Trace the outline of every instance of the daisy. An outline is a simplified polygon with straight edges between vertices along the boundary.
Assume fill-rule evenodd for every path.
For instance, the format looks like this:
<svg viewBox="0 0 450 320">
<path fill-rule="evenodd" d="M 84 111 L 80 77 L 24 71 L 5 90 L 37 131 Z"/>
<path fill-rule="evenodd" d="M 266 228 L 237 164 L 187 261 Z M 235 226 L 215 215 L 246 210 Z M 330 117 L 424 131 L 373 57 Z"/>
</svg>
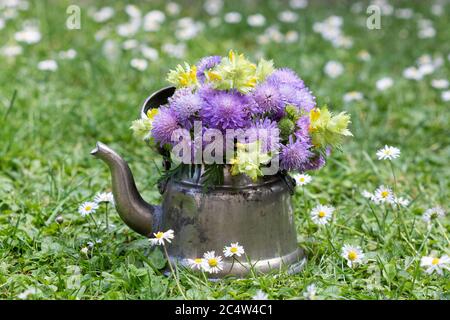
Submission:
<svg viewBox="0 0 450 320">
<path fill-rule="evenodd" d="M 104 193 L 99 193 L 95 196 L 94 201 L 97 203 L 109 203 L 114 204 L 114 198 L 112 192 L 102 192 Z"/>
<path fill-rule="evenodd" d="M 227 12 L 224 17 L 224 21 L 229 24 L 236 24 L 240 22 L 242 18 L 241 14 L 237 12 Z"/>
<path fill-rule="evenodd" d="M 230 243 L 232 244 L 229 246 L 225 246 L 223 252 L 225 257 L 229 257 L 236 256 L 240 257 L 241 255 L 245 253 L 243 246 L 240 246 L 238 242 L 234 243 Z"/>
<path fill-rule="evenodd" d="M 253 295 L 252 300 L 268 300 L 268 295 L 261 290 L 258 290 L 254 296 Z"/>
<path fill-rule="evenodd" d="M 445 91 L 441 93 L 441 99 L 444 101 L 450 101 L 450 91 Z"/>
<path fill-rule="evenodd" d="M 316 295 L 316 288 L 315 284 L 311 284 L 306 287 L 306 291 L 303 294 L 304 298 L 308 300 L 314 300 Z"/>
<path fill-rule="evenodd" d="M 439 258 L 426 256 L 421 258 L 420 266 L 426 268 L 425 272 L 429 274 L 431 274 L 434 272 L 438 273 L 439 275 L 443 275 L 443 269 L 450 270 L 450 259 L 447 255 L 443 255 L 443 256 Z"/>
<path fill-rule="evenodd" d="M 393 199 L 393 203 L 399 206 L 403 207 L 407 207 L 409 205 L 410 201 L 407 199 L 403 197 L 394 197 Z"/>
<path fill-rule="evenodd" d="M 342 64 L 336 61 L 328 61 L 325 66 L 324 69 L 325 74 L 329 77 L 332 78 L 336 78 L 340 76 L 344 71 L 344 68 Z"/>
<path fill-rule="evenodd" d="M 98 208 L 98 204 L 95 202 L 91 202 L 89 201 L 84 203 L 79 206 L 78 211 L 83 217 L 95 212 Z"/>
<path fill-rule="evenodd" d="M 431 82 L 431 86 L 436 89 L 444 89 L 448 88 L 449 84 L 448 80 L 444 79 L 433 79 Z"/>
<path fill-rule="evenodd" d="M 105 22 L 113 17 L 115 13 L 114 9 L 111 7 L 104 7 L 99 10 L 91 14 L 92 17 L 95 22 L 101 23 Z"/>
<path fill-rule="evenodd" d="M 442 207 L 436 206 L 438 207 L 429 208 L 431 209 L 426 210 L 422 217 L 423 221 L 427 222 L 428 223 L 432 222 L 432 220 L 438 219 L 445 216 L 446 213 L 445 212 Z"/>
<path fill-rule="evenodd" d="M 312 177 L 310 175 L 306 174 L 295 174 L 291 176 L 295 181 L 297 186 L 303 186 L 308 184 L 312 181 Z"/>
<path fill-rule="evenodd" d="M 378 158 L 378 160 L 392 160 L 398 158 L 400 155 L 400 149 L 399 149 L 395 147 L 385 145 L 384 148 L 378 150 L 376 154 Z"/>
<path fill-rule="evenodd" d="M 392 78 L 386 77 L 379 79 L 376 83 L 376 87 L 378 91 L 384 91 L 388 89 L 393 86 L 393 82 Z"/>
<path fill-rule="evenodd" d="M 14 57 L 18 55 L 22 54 L 23 50 L 21 46 L 16 45 L 12 45 L 10 46 L 5 46 L 0 49 L 0 54 L 6 57 Z"/>
<path fill-rule="evenodd" d="M 166 240 L 169 243 L 171 243 L 171 240 L 174 239 L 174 231 L 170 229 L 169 231 L 163 232 L 160 231 L 156 233 L 154 233 L 155 238 L 150 238 L 149 240 L 152 245 L 164 245 Z"/>
<path fill-rule="evenodd" d="M 143 59 L 135 58 L 130 61 L 131 68 L 132 67 L 137 70 L 142 71 L 146 70 L 148 66 L 148 64 L 147 60 Z"/>
<path fill-rule="evenodd" d="M 189 265 L 191 269 L 196 270 L 201 270 L 202 266 L 204 262 L 204 259 L 200 258 L 196 258 L 194 259 L 188 259 L 188 265 Z"/>
<path fill-rule="evenodd" d="M 75 58 L 77 55 L 77 51 L 73 49 L 69 49 L 66 51 L 61 51 L 58 53 L 58 57 L 61 59 L 71 60 Z"/>
<path fill-rule="evenodd" d="M 388 187 L 381 185 L 375 191 L 373 201 L 379 203 L 393 203 L 394 197 L 392 190 Z"/>
<path fill-rule="evenodd" d="M 254 14 L 249 16 L 248 15 L 247 21 L 248 25 L 252 27 L 263 27 L 266 22 L 266 18 L 261 14 Z"/>
<path fill-rule="evenodd" d="M 359 101 L 363 99 L 363 94 L 360 92 L 356 91 L 352 91 L 347 93 L 343 96 L 343 101 L 346 102 Z"/>
<path fill-rule="evenodd" d="M 203 264 L 202 266 L 204 270 L 210 273 L 217 273 L 223 269 L 223 263 L 222 258 L 221 256 L 217 256 L 215 255 L 215 251 L 209 251 L 204 254 L 203 259 Z"/>
<path fill-rule="evenodd" d="M 374 198 L 374 194 L 369 192 L 370 191 L 364 190 L 363 189 L 362 193 L 361 193 L 364 198 L 368 199 L 372 199 Z"/>
<path fill-rule="evenodd" d="M 29 295 L 33 295 L 37 294 L 37 290 L 34 288 L 29 288 L 27 289 L 18 295 L 17 298 L 23 300 L 27 299 Z"/>
<path fill-rule="evenodd" d="M 347 244 L 343 246 L 341 256 L 345 259 L 347 260 L 347 266 L 352 267 L 363 262 L 364 254 L 359 246 L 355 246 L 347 245 Z"/>
<path fill-rule="evenodd" d="M 331 206 L 317 205 L 311 212 L 311 217 L 314 223 L 320 225 L 324 225 L 328 223 L 331 220 L 333 212 L 334 212 L 335 208 Z"/>
<path fill-rule="evenodd" d="M 58 68 L 57 62 L 54 60 L 43 60 L 38 63 L 38 69 L 42 71 L 49 71 L 53 72 L 57 70 Z"/>
<path fill-rule="evenodd" d="M 89 249 L 89 247 L 84 247 L 79 251 L 82 253 L 86 255 L 88 255 Z"/>
</svg>

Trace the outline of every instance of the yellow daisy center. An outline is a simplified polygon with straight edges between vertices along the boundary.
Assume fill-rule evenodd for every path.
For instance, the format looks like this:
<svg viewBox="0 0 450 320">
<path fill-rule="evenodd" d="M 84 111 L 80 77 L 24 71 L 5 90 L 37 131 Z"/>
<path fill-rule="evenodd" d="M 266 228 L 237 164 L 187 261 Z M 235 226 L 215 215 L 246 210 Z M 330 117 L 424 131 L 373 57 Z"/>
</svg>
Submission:
<svg viewBox="0 0 450 320">
<path fill-rule="evenodd" d="M 216 258 L 210 258 L 209 260 L 208 258 L 208 263 L 210 267 L 216 267 L 218 264 L 218 262 Z"/>
<path fill-rule="evenodd" d="M 91 211 L 92 209 L 92 207 L 88 205 L 88 206 L 85 207 L 85 211 Z"/>
<path fill-rule="evenodd" d="M 437 265 L 439 262 L 439 258 L 433 258 L 431 263 L 433 264 L 431 265 Z"/>
<path fill-rule="evenodd" d="M 198 264 L 202 263 L 202 259 L 201 258 L 198 258 L 194 259 L 194 261 L 197 265 Z"/>
<path fill-rule="evenodd" d="M 231 247 L 230 250 L 232 253 L 236 253 L 238 251 L 237 247 Z"/>
<path fill-rule="evenodd" d="M 305 181 L 305 177 L 304 179 L 303 177 L 299 179 L 301 181 L 299 182 L 304 182 Z"/>
<path fill-rule="evenodd" d="M 381 194 L 382 197 L 384 198 L 388 197 L 389 193 L 388 191 L 382 191 Z"/>
<path fill-rule="evenodd" d="M 163 232 L 160 232 L 156 233 L 155 237 L 159 239 L 161 239 L 164 235 L 164 233 Z"/>
<path fill-rule="evenodd" d="M 322 218 L 326 216 L 326 213 L 324 211 L 320 211 L 318 214 L 319 217 Z"/>
<path fill-rule="evenodd" d="M 352 250 L 352 252 L 351 250 L 348 254 L 348 259 L 352 261 L 356 260 L 358 256 L 356 252 Z"/>
</svg>

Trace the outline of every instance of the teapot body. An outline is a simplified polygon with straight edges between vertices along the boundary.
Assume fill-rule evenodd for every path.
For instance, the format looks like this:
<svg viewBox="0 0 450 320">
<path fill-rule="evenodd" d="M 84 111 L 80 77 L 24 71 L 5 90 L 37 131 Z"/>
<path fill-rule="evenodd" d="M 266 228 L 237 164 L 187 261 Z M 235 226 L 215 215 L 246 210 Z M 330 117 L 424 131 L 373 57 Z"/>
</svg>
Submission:
<svg viewBox="0 0 450 320">
<path fill-rule="evenodd" d="M 170 179 L 167 183 L 163 196 L 161 222 L 162 230 L 173 229 L 177 236 L 167 248 L 170 258 L 180 264 L 188 266 L 188 259 L 201 258 L 206 251 L 215 251 L 216 255 L 223 255 L 222 251 L 225 245 L 237 242 L 244 247 L 246 256 L 238 257 L 240 263 L 233 262 L 233 258 L 225 258 L 223 270 L 215 275 L 219 277 L 229 274 L 240 276 L 250 272 L 250 267 L 259 272 L 268 272 L 273 269 L 291 266 L 291 270 L 303 263 L 303 253 L 297 244 L 295 225 L 290 191 L 286 182 L 277 175 L 268 177 L 258 183 L 254 183 L 240 177 L 227 179 L 223 184 L 206 190 L 204 185 L 191 179 Z"/>
</svg>

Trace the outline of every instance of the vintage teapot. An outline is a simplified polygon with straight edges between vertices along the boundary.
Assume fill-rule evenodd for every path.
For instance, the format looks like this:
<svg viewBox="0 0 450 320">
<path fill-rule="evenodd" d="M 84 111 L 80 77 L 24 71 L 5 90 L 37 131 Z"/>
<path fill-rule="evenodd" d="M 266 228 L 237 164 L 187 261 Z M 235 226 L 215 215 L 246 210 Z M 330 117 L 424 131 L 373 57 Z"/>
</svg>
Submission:
<svg viewBox="0 0 450 320">
<path fill-rule="evenodd" d="M 281 174 L 261 177 L 255 182 L 243 175 L 233 176 L 225 168 L 223 184 L 206 190 L 202 179 L 203 167 L 198 165 L 188 174 L 170 178 L 160 189 L 163 198 L 161 206 L 154 206 L 144 201 L 137 190 L 133 176 L 127 163 L 113 149 L 98 141 L 96 147 L 90 153 L 105 162 L 110 168 L 112 179 L 112 189 L 118 213 L 125 223 L 133 230 L 147 237 L 152 237 L 153 233 L 173 229 L 176 237 L 167 248 L 171 261 L 187 266 L 188 260 L 200 257 L 207 251 L 215 250 L 216 254 L 220 254 L 225 246 L 235 241 L 244 246 L 248 260 L 244 258 L 240 263 L 233 263 L 232 259 L 225 259 L 223 270 L 214 276 L 221 277 L 231 274 L 240 277 L 252 271 L 264 273 L 284 268 L 293 273 L 300 270 L 305 261 L 303 251 L 298 247 L 291 200 L 293 185 L 291 178 Z M 156 108 L 167 103 L 168 99 L 175 91 L 175 87 L 168 87 L 154 93 L 144 103 L 141 112 L 145 114 L 149 108 Z"/>
</svg>

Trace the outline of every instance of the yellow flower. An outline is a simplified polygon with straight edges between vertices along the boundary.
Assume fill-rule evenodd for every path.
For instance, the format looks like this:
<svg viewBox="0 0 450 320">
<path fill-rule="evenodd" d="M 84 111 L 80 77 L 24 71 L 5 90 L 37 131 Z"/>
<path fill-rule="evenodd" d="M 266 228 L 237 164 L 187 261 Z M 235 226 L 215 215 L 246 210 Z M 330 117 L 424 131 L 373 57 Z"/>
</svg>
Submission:
<svg viewBox="0 0 450 320">
<path fill-rule="evenodd" d="M 170 70 L 168 74 L 167 79 L 170 83 L 174 84 L 177 88 L 181 87 L 196 86 L 198 83 L 196 73 L 197 73 L 197 69 L 195 65 L 192 66 L 185 62 L 185 67 L 179 64 L 175 70 Z"/>
<path fill-rule="evenodd" d="M 352 133 L 348 129 L 348 125 L 350 122 L 350 116 L 344 112 L 339 113 L 338 115 L 334 115 L 329 111 L 327 107 L 320 108 L 315 108 L 310 111 L 310 131 L 312 135 L 312 142 L 314 146 L 324 148 L 328 146 L 339 148 L 344 136 L 352 136 Z"/>
<path fill-rule="evenodd" d="M 247 144 L 237 143 L 237 154 L 235 158 L 231 159 L 230 164 L 232 164 L 231 171 L 231 175 L 245 174 L 251 178 L 252 180 L 256 180 L 258 177 L 263 175 L 263 174 L 260 168 L 261 164 L 264 164 L 270 161 L 271 156 L 266 153 L 261 152 L 260 142 L 258 140 Z"/>
</svg>

